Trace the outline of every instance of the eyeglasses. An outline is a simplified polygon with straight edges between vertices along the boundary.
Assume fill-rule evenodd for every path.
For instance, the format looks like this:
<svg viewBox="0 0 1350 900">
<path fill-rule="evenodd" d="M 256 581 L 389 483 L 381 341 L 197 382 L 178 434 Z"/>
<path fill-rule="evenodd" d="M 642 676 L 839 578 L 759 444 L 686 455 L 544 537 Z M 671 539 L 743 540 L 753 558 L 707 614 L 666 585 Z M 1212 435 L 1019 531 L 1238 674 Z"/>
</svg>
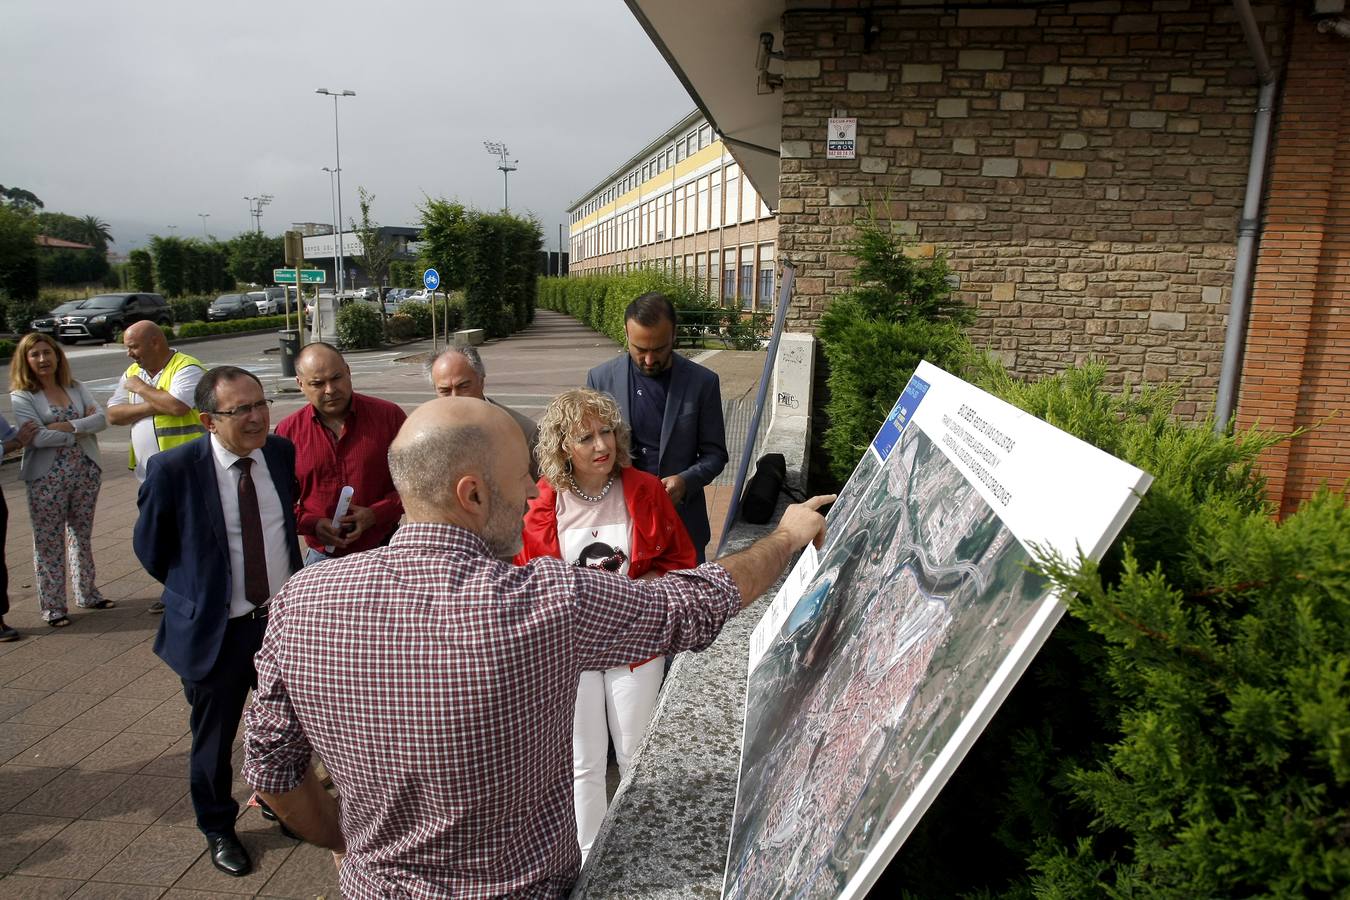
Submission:
<svg viewBox="0 0 1350 900">
<path fill-rule="evenodd" d="M 254 412 L 260 412 L 266 410 L 274 401 L 271 399 L 264 399 L 252 404 L 242 405 L 230 410 L 210 411 L 209 415 L 220 417 L 242 417 Z"/>
</svg>

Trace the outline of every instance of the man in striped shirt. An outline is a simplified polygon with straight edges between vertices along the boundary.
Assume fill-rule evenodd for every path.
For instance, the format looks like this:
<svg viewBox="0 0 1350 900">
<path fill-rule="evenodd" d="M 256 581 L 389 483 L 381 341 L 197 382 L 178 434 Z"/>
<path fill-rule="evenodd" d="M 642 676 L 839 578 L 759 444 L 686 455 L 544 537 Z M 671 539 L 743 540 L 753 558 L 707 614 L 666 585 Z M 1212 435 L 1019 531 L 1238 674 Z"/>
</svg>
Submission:
<svg viewBox="0 0 1350 900">
<path fill-rule="evenodd" d="M 521 568 L 500 561 L 520 548 L 521 518 L 536 490 L 522 433 L 506 412 L 472 398 L 443 398 L 413 412 L 390 449 L 389 465 L 409 519 L 387 546 L 303 571 L 275 597 L 265 643 L 256 658 L 258 687 L 246 720 L 244 777 L 294 831 L 345 856 L 339 876 L 343 897 L 553 897 L 567 891 L 581 866 L 571 798 L 573 706 L 579 672 L 710 645 L 725 621 L 773 584 L 798 549 L 823 535 L 822 496 L 788 509 L 775 532 L 740 554 L 659 579 L 636 581 L 542 557 Z M 324 760 L 342 798 L 341 811 L 307 767 L 312 750 Z"/>
</svg>

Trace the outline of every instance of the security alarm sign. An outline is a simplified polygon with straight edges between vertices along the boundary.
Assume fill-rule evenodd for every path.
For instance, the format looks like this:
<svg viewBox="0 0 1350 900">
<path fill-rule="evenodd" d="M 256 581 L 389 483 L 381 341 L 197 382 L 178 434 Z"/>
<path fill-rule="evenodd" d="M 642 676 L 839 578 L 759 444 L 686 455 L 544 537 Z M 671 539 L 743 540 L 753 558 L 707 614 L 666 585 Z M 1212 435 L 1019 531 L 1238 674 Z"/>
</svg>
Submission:
<svg viewBox="0 0 1350 900">
<path fill-rule="evenodd" d="M 856 142 L 857 118 L 829 118 L 828 123 L 827 146 L 827 158 L 834 159 L 854 159 L 856 155 Z"/>
</svg>

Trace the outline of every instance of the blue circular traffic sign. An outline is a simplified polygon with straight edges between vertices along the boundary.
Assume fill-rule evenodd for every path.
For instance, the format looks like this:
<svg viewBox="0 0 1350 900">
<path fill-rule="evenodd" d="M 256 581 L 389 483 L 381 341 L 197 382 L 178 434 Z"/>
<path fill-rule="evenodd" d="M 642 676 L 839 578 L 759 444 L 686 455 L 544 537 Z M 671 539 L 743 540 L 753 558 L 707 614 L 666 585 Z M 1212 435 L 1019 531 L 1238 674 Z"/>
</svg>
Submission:
<svg viewBox="0 0 1350 900">
<path fill-rule="evenodd" d="M 429 290 L 435 290 L 438 286 L 440 282 L 440 277 L 438 271 L 434 268 L 429 268 L 424 272 L 423 279 L 425 287 Z"/>
</svg>

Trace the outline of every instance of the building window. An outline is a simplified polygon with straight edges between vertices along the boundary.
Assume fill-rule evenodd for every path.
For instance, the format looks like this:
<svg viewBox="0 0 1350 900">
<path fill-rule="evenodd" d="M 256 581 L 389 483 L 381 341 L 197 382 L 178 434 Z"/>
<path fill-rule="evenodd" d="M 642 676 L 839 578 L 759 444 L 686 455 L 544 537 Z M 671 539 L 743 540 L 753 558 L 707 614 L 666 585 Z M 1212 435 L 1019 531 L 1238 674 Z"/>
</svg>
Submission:
<svg viewBox="0 0 1350 900">
<path fill-rule="evenodd" d="M 726 226 L 730 226 L 739 222 L 739 185 L 740 179 L 739 167 L 734 163 L 725 168 L 725 207 L 723 221 Z"/>
<path fill-rule="evenodd" d="M 712 137 L 712 130 L 710 125 L 705 124 L 700 127 L 698 136 L 700 149 L 710 146 L 713 142 Z"/>
<path fill-rule="evenodd" d="M 672 230 L 673 237 L 682 237 L 685 233 L 685 192 L 683 188 L 677 188 L 675 192 L 674 220 Z"/>
<path fill-rule="evenodd" d="M 722 221 L 722 184 L 721 169 L 711 175 L 711 187 L 709 207 L 709 226 L 711 230 L 721 227 Z"/>
<path fill-rule="evenodd" d="M 774 245 L 769 243 L 759 245 L 758 254 L 759 258 L 759 273 L 758 294 L 759 306 L 763 309 L 769 309 L 773 308 L 775 279 L 774 254 Z"/>
<path fill-rule="evenodd" d="M 696 231 L 704 232 L 709 229 L 709 190 L 710 178 L 706 176 L 698 180 L 697 187 L 697 219 Z"/>
<path fill-rule="evenodd" d="M 696 272 L 695 279 L 700 291 L 706 292 L 708 284 L 708 254 L 704 253 L 700 253 L 696 255 Z"/>
<path fill-rule="evenodd" d="M 747 176 L 743 181 L 741 203 L 741 214 L 740 218 L 743 223 L 755 220 L 757 207 L 761 205 L 756 191 Z"/>
<path fill-rule="evenodd" d="M 723 264 L 722 287 L 721 295 L 724 306 L 730 306 L 734 304 L 736 297 L 736 251 L 733 247 L 723 251 Z"/>
<path fill-rule="evenodd" d="M 754 290 L 755 286 L 754 269 L 754 246 L 742 246 L 739 252 L 740 259 L 739 282 L 739 295 L 742 310 L 751 310 L 754 305 Z"/>
</svg>

